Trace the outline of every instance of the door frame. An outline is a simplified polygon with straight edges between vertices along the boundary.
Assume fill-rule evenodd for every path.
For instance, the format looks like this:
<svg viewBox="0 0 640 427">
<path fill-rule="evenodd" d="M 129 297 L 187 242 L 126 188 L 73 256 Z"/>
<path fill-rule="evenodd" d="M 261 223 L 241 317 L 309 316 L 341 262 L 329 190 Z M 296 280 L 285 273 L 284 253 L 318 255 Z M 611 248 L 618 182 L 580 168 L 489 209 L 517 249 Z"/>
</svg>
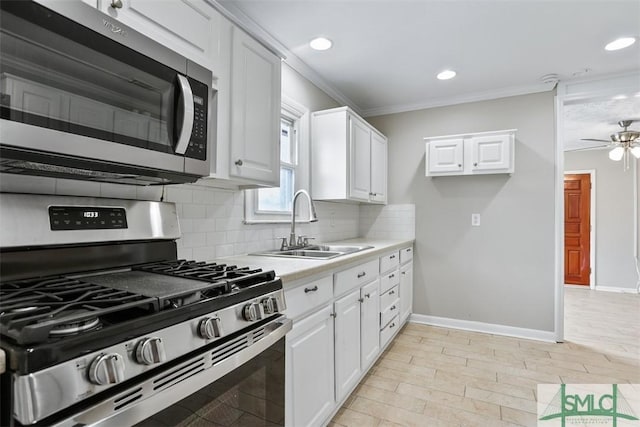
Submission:
<svg viewBox="0 0 640 427">
<path fill-rule="evenodd" d="M 597 230 L 596 225 L 596 169 L 589 169 L 585 170 L 565 170 L 563 175 L 574 174 L 590 174 L 590 229 L 589 233 L 590 245 L 590 265 L 591 271 L 589 275 L 589 288 L 593 290 L 597 287 L 595 282 L 596 272 L 596 234 Z M 564 283 L 564 272 L 563 275 L 563 280 L 564 286 L 575 286 Z M 576 285 L 576 287 L 585 288 L 581 285 Z M 564 242 L 563 244 L 563 250 L 564 248 Z"/>
<path fill-rule="evenodd" d="M 587 79 L 578 79 L 566 82 L 562 81 L 558 83 L 554 101 L 556 125 L 555 134 L 556 143 L 555 164 L 555 253 L 554 283 L 554 335 L 557 342 L 564 342 L 564 107 L 565 103 L 574 103 L 605 99 L 620 95 L 633 96 L 640 90 L 639 80 L 640 72 L 618 74 Z"/>
</svg>

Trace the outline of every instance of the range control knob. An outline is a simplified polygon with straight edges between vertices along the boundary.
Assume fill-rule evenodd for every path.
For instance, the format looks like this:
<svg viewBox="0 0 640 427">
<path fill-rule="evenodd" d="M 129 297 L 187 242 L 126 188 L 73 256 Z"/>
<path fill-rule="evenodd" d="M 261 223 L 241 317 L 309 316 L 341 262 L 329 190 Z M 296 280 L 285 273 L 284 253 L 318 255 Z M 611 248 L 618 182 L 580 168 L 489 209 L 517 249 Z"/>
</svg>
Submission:
<svg viewBox="0 0 640 427">
<path fill-rule="evenodd" d="M 207 317 L 201 320 L 198 326 L 198 332 L 200 337 L 206 339 L 212 339 L 223 335 L 221 322 L 219 318 L 216 317 L 212 318 Z"/>
<path fill-rule="evenodd" d="M 263 318 L 263 312 L 262 305 L 258 303 L 251 303 L 244 306 L 242 312 L 243 318 L 248 321 L 254 321 L 259 320 Z"/>
<path fill-rule="evenodd" d="M 261 301 L 264 311 L 265 314 L 268 315 L 278 312 L 280 309 L 278 301 L 275 297 L 270 297 L 266 298 Z"/>
<path fill-rule="evenodd" d="M 138 363 L 148 365 L 164 362 L 166 359 L 162 338 L 154 337 L 152 338 L 145 338 L 138 343 L 136 347 L 135 357 Z"/>
<path fill-rule="evenodd" d="M 102 354 L 95 358 L 90 365 L 89 370 L 89 378 L 92 383 L 99 385 L 117 384 L 125 379 L 124 371 L 125 369 L 124 359 L 119 353 L 110 353 L 108 354 Z"/>
</svg>

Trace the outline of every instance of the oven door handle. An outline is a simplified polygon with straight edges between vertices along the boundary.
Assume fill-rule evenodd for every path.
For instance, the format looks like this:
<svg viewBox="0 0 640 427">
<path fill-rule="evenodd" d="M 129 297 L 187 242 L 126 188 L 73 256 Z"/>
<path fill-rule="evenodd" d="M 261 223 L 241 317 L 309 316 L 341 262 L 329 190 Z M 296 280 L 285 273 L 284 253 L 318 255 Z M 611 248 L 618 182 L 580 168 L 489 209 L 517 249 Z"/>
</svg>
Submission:
<svg viewBox="0 0 640 427">
<path fill-rule="evenodd" d="M 292 319 L 287 319 L 284 315 L 262 325 L 266 332 L 260 339 L 247 347 L 227 357 L 184 379 L 174 378 L 171 384 L 154 391 L 154 380 L 167 377 L 167 372 L 162 372 L 139 383 L 134 383 L 128 388 L 66 418 L 50 424 L 53 427 L 77 427 L 81 426 L 104 427 L 117 427 L 136 424 L 187 397 L 203 387 L 208 385 L 244 364 L 269 348 L 283 338 L 292 329 Z M 212 350 L 207 350 L 178 366 L 185 366 L 203 357 L 202 355 Z M 121 403 L 129 399 L 133 402 L 129 405 Z M 132 399 L 139 392 L 140 400 Z M 252 336 L 254 332 L 249 330 L 248 335 Z M 144 393 L 149 390 L 149 394 Z"/>
<path fill-rule="evenodd" d="M 180 92 L 179 101 L 181 102 L 183 114 L 182 115 L 182 127 L 175 146 L 174 150 L 176 154 L 184 155 L 190 142 L 194 121 L 194 106 L 193 93 L 191 87 L 187 78 L 181 74 L 177 74 L 178 86 Z"/>
</svg>

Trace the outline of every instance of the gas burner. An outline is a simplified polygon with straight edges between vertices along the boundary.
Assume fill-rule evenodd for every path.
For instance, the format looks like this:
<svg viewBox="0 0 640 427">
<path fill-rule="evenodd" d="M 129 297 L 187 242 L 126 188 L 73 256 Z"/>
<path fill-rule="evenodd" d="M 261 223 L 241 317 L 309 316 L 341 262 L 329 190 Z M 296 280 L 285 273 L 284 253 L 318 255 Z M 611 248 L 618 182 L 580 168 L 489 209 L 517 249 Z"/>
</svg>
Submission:
<svg viewBox="0 0 640 427">
<path fill-rule="evenodd" d="M 53 337 L 61 337 L 78 334 L 84 332 L 96 329 L 101 325 L 100 319 L 97 317 L 91 317 L 93 318 L 84 319 L 76 321 L 71 321 L 68 323 L 61 323 L 56 325 L 49 331 L 49 335 Z"/>
</svg>

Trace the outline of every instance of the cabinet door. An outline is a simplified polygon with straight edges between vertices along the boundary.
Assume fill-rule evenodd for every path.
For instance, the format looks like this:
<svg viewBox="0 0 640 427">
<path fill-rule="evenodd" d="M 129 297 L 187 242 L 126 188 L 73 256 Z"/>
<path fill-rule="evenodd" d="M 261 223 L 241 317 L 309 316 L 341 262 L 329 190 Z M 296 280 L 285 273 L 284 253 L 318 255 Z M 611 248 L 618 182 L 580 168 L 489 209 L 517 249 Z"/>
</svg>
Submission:
<svg viewBox="0 0 640 427">
<path fill-rule="evenodd" d="M 160 3 L 156 0 L 122 0 L 122 8 L 118 9 L 111 7 L 111 1 L 104 0 L 99 2 L 101 10 L 123 23 L 204 66 L 210 66 L 217 44 L 213 37 L 221 15 L 204 0 L 164 1 Z M 86 2 L 92 4 L 96 2 Z"/>
<path fill-rule="evenodd" d="M 332 306 L 328 305 L 318 312 L 294 324 L 293 329 L 286 335 L 286 353 L 285 424 L 290 427 L 303 426 L 318 426 L 329 416 L 334 407 L 334 324 L 332 316 Z"/>
<path fill-rule="evenodd" d="M 380 326 L 379 321 L 380 302 L 379 293 L 379 279 L 376 280 L 362 287 L 360 296 L 361 302 L 361 366 L 362 370 L 367 369 L 373 362 L 376 358 L 380 350 L 379 335 Z"/>
<path fill-rule="evenodd" d="M 401 267 L 400 272 L 401 272 L 400 277 L 400 319 L 402 323 L 412 312 L 413 290 L 413 262 L 411 261 Z"/>
<path fill-rule="evenodd" d="M 349 198 L 356 200 L 369 201 L 371 168 L 371 132 L 368 126 L 353 116 L 349 116 L 350 155 L 349 192 Z"/>
<path fill-rule="evenodd" d="M 486 136 L 474 137 L 470 139 L 472 158 L 471 171 L 500 170 L 508 170 L 511 166 L 511 135 L 496 135 L 494 136 Z"/>
<path fill-rule="evenodd" d="M 280 170 L 280 146 L 279 142 L 280 126 L 280 83 L 281 63 L 279 58 L 237 27 L 234 26 L 232 35 L 231 88 L 231 156 L 230 175 L 264 185 L 279 186 Z"/>
<path fill-rule="evenodd" d="M 446 140 L 433 140 L 428 143 L 428 149 L 429 157 L 427 166 L 429 174 L 434 173 L 432 174 L 451 172 L 463 172 L 463 139 L 448 139 Z"/>
<path fill-rule="evenodd" d="M 358 288 L 344 297 L 338 300 L 334 304 L 335 316 L 335 371 L 336 393 L 336 401 L 341 401 L 352 388 L 359 380 L 361 371 L 360 364 L 361 360 L 360 355 L 360 289 Z"/>
<path fill-rule="evenodd" d="M 387 164 L 388 160 L 387 151 L 387 140 L 375 132 L 371 132 L 371 165 L 370 170 L 371 176 L 370 180 L 371 184 L 370 194 L 370 199 L 372 202 L 383 203 L 387 203 Z"/>
</svg>

